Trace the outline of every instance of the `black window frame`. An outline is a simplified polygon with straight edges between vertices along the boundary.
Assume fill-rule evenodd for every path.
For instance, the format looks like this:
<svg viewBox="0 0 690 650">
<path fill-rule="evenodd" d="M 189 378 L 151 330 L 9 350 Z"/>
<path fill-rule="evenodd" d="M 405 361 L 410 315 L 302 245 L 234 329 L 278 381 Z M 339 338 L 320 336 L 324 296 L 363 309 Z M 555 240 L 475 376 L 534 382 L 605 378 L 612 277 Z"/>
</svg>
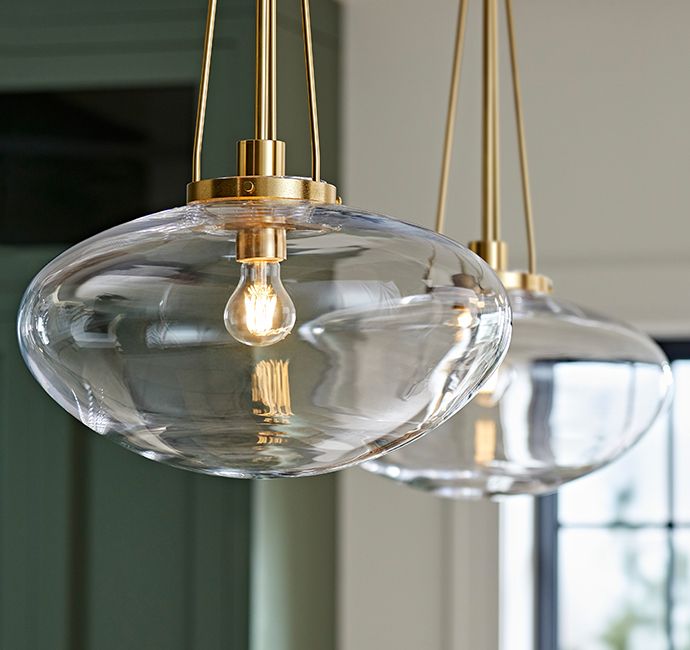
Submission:
<svg viewBox="0 0 690 650">
<path fill-rule="evenodd" d="M 559 532 L 561 528 L 558 513 L 558 492 L 537 498 L 535 506 L 536 581 L 535 628 L 536 650 L 557 650 L 559 646 L 559 589 L 558 578 L 559 556 Z M 667 356 L 670 362 L 686 360 L 690 361 L 690 338 L 686 339 L 657 339 L 657 342 Z M 673 598 L 673 588 L 672 581 L 668 579 L 666 589 L 666 606 L 665 622 L 668 638 L 671 639 L 672 625 L 671 617 Z M 674 557 L 675 550 L 670 540 L 668 576 L 673 576 Z M 675 526 L 672 516 L 673 512 L 673 493 L 671 489 L 670 498 L 670 518 L 666 525 L 671 531 Z M 668 450 L 669 457 L 669 467 L 672 468 L 673 447 L 672 440 Z"/>
</svg>

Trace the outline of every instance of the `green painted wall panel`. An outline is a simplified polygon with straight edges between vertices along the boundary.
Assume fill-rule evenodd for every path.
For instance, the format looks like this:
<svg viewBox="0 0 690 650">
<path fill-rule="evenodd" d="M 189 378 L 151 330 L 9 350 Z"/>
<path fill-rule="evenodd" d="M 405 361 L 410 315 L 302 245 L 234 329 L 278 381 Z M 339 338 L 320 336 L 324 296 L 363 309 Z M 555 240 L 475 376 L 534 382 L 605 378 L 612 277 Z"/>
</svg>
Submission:
<svg viewBox="0 0 690 650">
<path fill-rule="evenodd" d="M 71 417 L 45 396 L 24 365 L 16 343 L 16 308 L 24 285 L 45 259 L 45 254 L 19 255 L 6 250 L 0 258 L 0 508 L 3 517 L 0 527 L 0 648 L 42 648 L 69 649 L 72 592 L 70 588 L 72 527 L 73 458 L 72 453 L 75 444 Z"/>
<path fill-rule="evenodd" d="M 69 626 L 69 581 L 70 499 L 71 447 L 73 443 L 68 416 L 61 416 L 59 407 L 40 396 L 41 389 L 26 372 L 16 349 L 14 323 L 5 321 L 0 326 L 0 371 L 2 375 L 1 421 L 0 505 L 3 515 L 3 525 L 0 534 L 0 565 L 2 569 L 2 588 L 0 598 L 0 647 L 18 649 L 48 647 L 67 650 Z"/>
<path fill-rule="evenodd" d="M 68 650 L 139 648 L 244 650 L 248 647 L 249 551 L 251 483 L 197 475 L 164 466 L 136 456 L 85 429 L 45 394 L 23 364 L 16 342 L 15 314 L 21 293 L 29 278 L 54 255 L 50 250 L 0 247 L 0 428 L 0 648 Z"/>
<path fill-rule="evenodd" d="M 252 482 L 205 477 L 165 467 L 135 456 L 86 430 L 48 398 L 26 370 L 17 350 L 14 321 L 20 296 L 32 275 L 57 252 L 49 247 L 9 247 L 0 245 L 0 648 L 11 650 L 102 650 L 130 648 L 206 650 L 263 650 L 267 640 L 284 650 L 334 648 L 335 484 L 333 477 L 263 484 L 259 496 Z M 0 92 L 184 85 L 194 89 L 198 83 L 205 0 L 90 1 L 32 0 L 8 9 L 0 7 Z M 204 176 L 234 174 L 236 140 L 253 136 L 254 0 L 221 0 L 207 121 Z M 289 174 L 309 173 L 308 123 L 298 0 L 280 1 L 279 6 L 279 136 L 288 142 Z M 338 10 L 333 0 L 313 0 L 316 65 L 322 134 L 324 177 L 337 183 L 338 97 Z M 254 624 L 255 639 L 249 640 L 250 617 Z"/>
<path fill-rule="evenodd" d="M 263 481 L 254 491 L 254 538 L 252 562 L 251 650 L 334 650 L 336 646 L 335 576 L 336 560 L 335 552 L 336 544 L 336 483 L 333 475 L 312 478 Z"/>
<path fill-rule="evenodd" d="M 185 614 L 192 596 L 190 587 L 191 573 L 192 519 L 191 482 L 186 475 L 135 456 L 103 439 L 87 434 L 86 474 L 87 500 L 86 525 L 89 532 L 86 556 L 85 623 L 86 648 L 105 650 L 133 647 L 161 647 L 177 650 L 186 648 L 190 618 Z"/>
</svg>

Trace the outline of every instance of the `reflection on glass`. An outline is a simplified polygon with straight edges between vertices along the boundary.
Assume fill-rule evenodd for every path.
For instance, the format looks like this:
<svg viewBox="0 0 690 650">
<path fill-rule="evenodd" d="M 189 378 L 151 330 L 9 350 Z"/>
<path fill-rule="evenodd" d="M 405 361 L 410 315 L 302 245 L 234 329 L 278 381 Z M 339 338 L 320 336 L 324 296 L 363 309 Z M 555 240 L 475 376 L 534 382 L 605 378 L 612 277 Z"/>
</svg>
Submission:
<svg viewBox="0 0 690 650">
<path fill-rule="evenodd" d="M 561 532 L 561 546 L 559 572 L 559 600 L 560 644 L 563 650 L 643 650 L 662 649 L 669 646 L 665 627 L 668 549 L 665 530 L 586 530 L 566 529 Z"/>
<path fill-rule="evenodd" d="M 288 424 L 293 413 L 291 407 L 289 372 L 289 360 L 261 360 L 256 366 L 252 374 L 251 388 L 252 392 L 252 401 L 262 406 L 253 409 L 254 414 L 263 418 L 265 423 L 273 423 Z"/>
<path fill-rule="evenodd" d="M 495 460 L 496 452 L 496 423 L 492 420 L 486 420 L 480 419 L 475 422 L 475 438 L 474 442 L 475 452 L 475 464 L 482 465 L 488 464 Z"/>
</svg>

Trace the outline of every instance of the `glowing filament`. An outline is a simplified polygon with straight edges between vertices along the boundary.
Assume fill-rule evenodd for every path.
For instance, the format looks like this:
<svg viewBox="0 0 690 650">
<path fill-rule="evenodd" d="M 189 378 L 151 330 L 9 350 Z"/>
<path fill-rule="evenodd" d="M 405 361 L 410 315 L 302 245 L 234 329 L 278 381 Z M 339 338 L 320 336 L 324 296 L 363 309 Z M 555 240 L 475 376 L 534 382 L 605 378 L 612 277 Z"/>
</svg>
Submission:
<svg viewBox="0 0 690 650">
<path fill-rule="evenodd" d="M 272 287 L 265 284 L 254 284 L 249 286 L 244 298 L 246 317 L 246 325 L 248 330 L 253 334 L 259 336 L 265 336 L 273 331 L 273 325 L 277 303 L 277 297 Z"/>
</svg>

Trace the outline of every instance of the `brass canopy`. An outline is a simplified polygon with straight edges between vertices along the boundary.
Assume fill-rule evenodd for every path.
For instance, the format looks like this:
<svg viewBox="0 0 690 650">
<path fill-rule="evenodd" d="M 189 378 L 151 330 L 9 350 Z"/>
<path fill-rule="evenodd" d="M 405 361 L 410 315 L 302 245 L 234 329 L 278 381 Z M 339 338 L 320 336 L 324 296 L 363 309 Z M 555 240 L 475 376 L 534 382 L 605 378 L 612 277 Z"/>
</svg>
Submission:
<svg viewBox="0 0 690 650">
<path fill-rule="evenodd" d="M 238 176 L 196 180 L 187 185 L 187 204 L 237 200 L 300 200 L 318 203 L 337 203 L 337 191 L 334 185 L 308 178 L 285 176 L 285 143 L 278 140 L 243 140 L 238 143 L 237 157 Z"/>
<path fill-rule="evenodd" d="M 277 200 L 298 200 L 333 204 L 338 203 L 336 187 L 325 182 L 318 182 L 308 178 L 284 176 L 233 176 L 230 177 L 207 179 L 189 183 L 187 187 L 187 204 L 229 201 L 234 200 L 272 199 Z"/>
</svg>

